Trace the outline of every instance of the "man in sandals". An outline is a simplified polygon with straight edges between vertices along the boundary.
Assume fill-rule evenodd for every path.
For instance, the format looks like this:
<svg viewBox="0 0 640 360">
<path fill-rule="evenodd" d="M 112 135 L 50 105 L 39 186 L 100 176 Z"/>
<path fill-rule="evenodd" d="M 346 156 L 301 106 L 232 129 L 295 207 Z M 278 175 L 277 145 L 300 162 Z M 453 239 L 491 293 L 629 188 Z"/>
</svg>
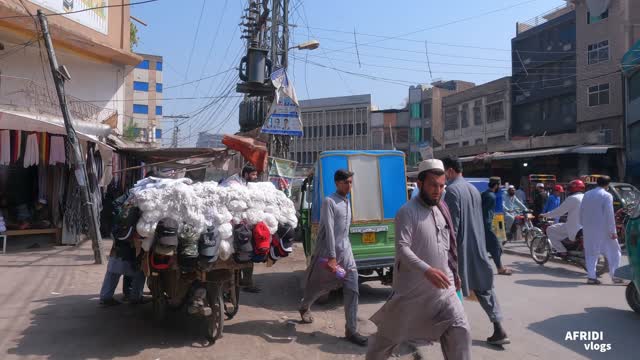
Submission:
<svg viewBox="0 0 640 360">
<path fill-rule="evenodd" d="M 457 159 L 448 158 L 443 161 L 448 184 L 444 198 L 449 209 L 457 239 L 459 275 L 461 279 L 461 288 L 464 296 L 469 296 L 473 291 L 480 304 L 489 317 L 494 326 L 494 334 L 486 340 L 493 345 L 502 345 L 511 343 L 501 324 L 503 317 L 493 284 L 494 280 L 493 270 L 488 258 L 483 217 L 483 206 L 480 192 L 471 184 L 465 180 L 462 174 L 462 163 Z M 495 180 L 489 184 L 495 186 Z"/>
<path fill-rule="evenodd" d="M 357 315 L 359 290 L 357 269 L 349 237 L 349 232 L 351 221 L 351 208 L 348 196 L 352 188 L 352 178 L 354 174 L 350 171 L 341 169 L 335 172 L 334 179 L 337 191 L 323 200 L 321 208 L 320 223 L 315 250 L 308 267 L 305 290 L 299 310 L 303 323 L 313 323 L 313 318 L 310 311 L 311 305 L 321 296 L 340 287 L 344 288 L 344 308 L 346 320 L 345 336 L 348 341 L 361 346 L 367 346 L 368 339 L 357 332 Z M 338 275 L 342 267 L 346 273 L 342 277 Z"/>
</svg>

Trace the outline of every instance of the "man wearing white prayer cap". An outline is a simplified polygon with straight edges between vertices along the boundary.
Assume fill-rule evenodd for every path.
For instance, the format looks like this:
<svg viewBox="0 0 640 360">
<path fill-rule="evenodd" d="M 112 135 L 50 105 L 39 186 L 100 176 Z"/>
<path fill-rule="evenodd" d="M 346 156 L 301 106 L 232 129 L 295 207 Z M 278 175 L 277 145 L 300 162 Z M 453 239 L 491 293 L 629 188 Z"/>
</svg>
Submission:
<svg viewBox="0 0 640 360">
<path fill-rule="evenodd" d="M 445 185 L 445 175 L 443 163 L 438 159 L 422 161 L 419 165 L 418 185 L 419 195 L 408 202 L 398 212 L 395 219 L 396 255 L 393 276 L 393 296 L 370 318 L 378 327 L 377 333 L 373 335 L 366 355 L 367 360 L 386 359 L 390 357 L 395 346 L 404 342 L 440 342 L 443 354 L 446 359 L 471 359 L 471 338 L 469 326 L 462 303 L 455 292 L 460 285 L 457 266 L 456 240 L 447 206 L 441 200 Z"/>
</svg>

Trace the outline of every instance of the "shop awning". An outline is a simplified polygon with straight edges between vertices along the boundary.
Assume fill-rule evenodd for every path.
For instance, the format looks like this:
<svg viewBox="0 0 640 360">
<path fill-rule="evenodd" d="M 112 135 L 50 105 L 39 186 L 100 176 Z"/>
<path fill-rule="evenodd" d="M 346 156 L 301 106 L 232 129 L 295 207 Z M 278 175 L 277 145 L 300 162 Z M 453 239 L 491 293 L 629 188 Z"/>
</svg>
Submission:
<svg viewBox="0 0 640 360">
<path fill-rule="evenodd" d="M 503 160 L 549 156 L 557 155 L 578 154 L 606 154 L 608 150 L 620 148 L 619 146 L 607 145 L 589 145 L 587 146 L 579 146 L 563 147 L 531 150 L 512 152 L 497 152 L 489 154 L 487 153 L 474 156 L 469 156 L 460 158 L 461 162 Z"/>
<path fill-rule="evenodd" d="M 131 155 L 142 161 L 149 162 L 176 161 L 197 158 L 207 158 L 225 156 L 228 150 L 223 148 L 219 149 L 211 148 L 122 148 L 119 152 L 129 155 Z"/>
<path fill-rule="evenodd" d="M 17 130 L 28 131 L 47 132 L 53 134 L 66 135 L 66 130 L 64 126 L 64 121 L 61 117 L 44 114 L 27 112 L 0 108 L 0 128 L 7 130 Z M 100 142 L 99 138 L 105 138 L 111 133 L 111 129 L 108 125 L 97 123 L 82 121 L 73 121 L 74 128 L 79 136 L 91 141 Z"/>
</svg>

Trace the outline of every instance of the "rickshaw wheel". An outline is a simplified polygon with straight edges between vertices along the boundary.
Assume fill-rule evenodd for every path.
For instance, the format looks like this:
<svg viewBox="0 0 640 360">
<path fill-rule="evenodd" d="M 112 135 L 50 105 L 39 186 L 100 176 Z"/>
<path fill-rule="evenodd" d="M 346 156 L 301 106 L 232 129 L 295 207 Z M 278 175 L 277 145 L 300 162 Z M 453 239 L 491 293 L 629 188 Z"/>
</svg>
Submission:
<svg viewBox="0 0 640 360">
<path fill-rule="evenodd" d="M 209 341 L 214 342 L 222 336 L 224 324 L 224 304 L 223 300 L 222 287 L 217 284 L 208 283 L 207 290 L 207 302 L 212 311 L 211 315 L 207 317 L 207 337 Z"/>
<path fill-rule="evenodd" d="M 239 270 L 236 270 L 236 272 L 230 283 L 228 283 L 228 288 L 226 288 L 223 298 L 224 302 L 224 312 L 228 320 L 230 320 L 238 313 L 239 309 L 239 304 L 240 288 L 237 283 L 236 284 Z"/>
<path fill-rule="evenodd" d="M 637 290 L 635 285 L 634 282 L 631 282 L 627 285 L 625 293 L 626 301 L 633 311 L 640 314 L 640 295 Z"/>
</svg>

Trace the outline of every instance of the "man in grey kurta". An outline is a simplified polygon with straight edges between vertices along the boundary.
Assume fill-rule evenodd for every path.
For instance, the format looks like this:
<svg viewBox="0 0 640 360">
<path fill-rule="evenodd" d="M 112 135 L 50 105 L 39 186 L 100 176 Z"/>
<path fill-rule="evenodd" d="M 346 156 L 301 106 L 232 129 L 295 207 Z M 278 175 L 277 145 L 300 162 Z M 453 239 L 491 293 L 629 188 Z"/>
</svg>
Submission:
<svg viewBox="0 0 640 360">
<path fill-rule="evenodd" d="M 313 318 L 310 311 L 311 305 L 321 296 L 333 290 L 343 287 L 346 324 L 345 334 L 347 340 L 361 346 L 367 346 L 367 338 L 357 333 L 357 316 L 359 289 L 358 284 L 358 274 L 349 237 L 349 232 L 351 221 L 351 206 L 347 197 L 351 190 L 353 173 L 346 170 L 339 170 L 334 174 L 337 192 L 324 199 L 321 208 L 320 223 L 315 249 L 307 270 L 306 284 L 303 299 L 299 310 L 303 323 L 313 323 Z M 336 274 L 338 266 L 343 268 L 346 273 L 344 279 L 340 279 Z"/>
<path fill-rule="evenodd" d="M 488 258 L 486 244 L 483 219 L 481 194 L 474 186 L 465 180 L 462 174 L 462 163 L 456 159 L 444 159 L 444 165 L 448 183 L 444 200 L 449 208 L 457 240 L 459 273 L 461 280 L 461 286 L 464 296 L 469 296 L 471 291 L 474 292 L 480 304 L 494 325 L 494 334 L 487 339 L 488 343 L 495 345 L 503 345 L 511 342 L 501 324 L 503 317 L 494 287 L 494 274 Z"/>
<path fill-rule="evenodd" d="M 457 278 L 456 274 L 455 255 L 450 253 L 450 244 L 455 245 L 455 240 L 446 206 L 440 202 L 445 182 L 444 171 L 440 160 L 427 160 L 420 163 L 418 185 L 420 189 L 419 196 L 412 199 L 399 210 L 395 218 L 396 250 L 393 278 L 393 296 L 370 318 L 378 327 L 377 333 L 373 336 L 366 356 L 367 360 L 389 359 L 395 346 L 404 342 L 427 342 L 440 341 L 443 354 L 446 359 L 471 359 L 471 338 L 470 331 L 462 303 L 456 293 Z"/>
</svg>

